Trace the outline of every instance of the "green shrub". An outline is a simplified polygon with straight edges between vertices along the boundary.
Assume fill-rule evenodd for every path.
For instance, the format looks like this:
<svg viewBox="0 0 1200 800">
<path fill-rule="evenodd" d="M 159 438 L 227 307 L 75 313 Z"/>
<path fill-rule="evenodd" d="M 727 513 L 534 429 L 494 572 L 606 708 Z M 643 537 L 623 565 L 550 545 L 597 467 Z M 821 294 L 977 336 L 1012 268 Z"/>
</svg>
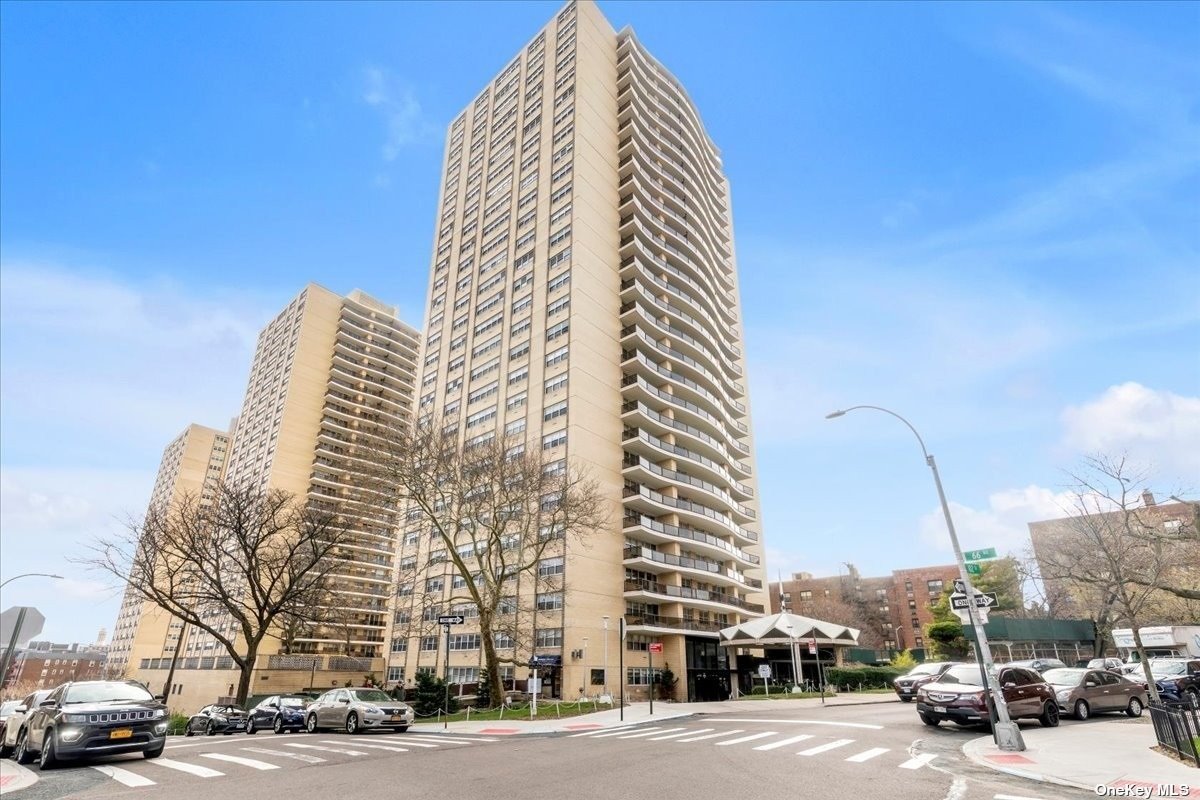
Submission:
<svg viewBox="0 0 1200 800">
<path fill-rule="evenodd" d="M 889 666 L 906 672 L 917 666 L 917 662 L 910 649 L 906 649 L 895 654 L 889 663 Z"/>
<path fill-rule="evenodd" d="M 780 694 L 789 692 L 791 688 L 790 685 L 786 685 L 773 683 L 770 686 L 770 694 Z M 766 690 L 762 684 L 756 684 L 752 686 L 751 695 L 762 695 L 767 693 Z"/>
<path fill-rule="evenodd" d="M 173 713 L 169 718 L 167 735 L 182 735 L 190 718 L 187 714 Z"/>
<path fill-rule="evenodd" d="M 861 689 L 888 689 L 892 687 L 892 681 L 906 671 L 893 667 L 855 666 L 853 667 L 839 667 L 826 669 L 825 674 L 827 681 L 841 687 L 847 687 L 852 690 Z"/>
</svg>

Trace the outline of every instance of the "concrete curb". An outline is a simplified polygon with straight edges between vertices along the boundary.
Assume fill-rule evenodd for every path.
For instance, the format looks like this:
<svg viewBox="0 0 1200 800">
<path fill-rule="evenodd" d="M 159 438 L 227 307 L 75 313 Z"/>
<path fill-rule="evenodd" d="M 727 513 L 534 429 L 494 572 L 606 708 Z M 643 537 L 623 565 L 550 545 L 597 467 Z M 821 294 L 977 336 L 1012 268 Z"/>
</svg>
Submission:
<svg viewBox="0 0 1200 800">
<path fill-rule="evenodd" d="M 1093 784 L 1086 784 L 1040 773 L 1032 772 L 1015 767 L 992 763 L 972 750 L 972 745 L 976 745 L 981 742 L 992 743 L 991 735 L 965 742 L 961 749 L 964 755 L 971 761 L 976 764 L 998 772 L 1038 782 L 1048 783 L 1085 790 L 1091 792 L 1097 787 Z"/>
<path fill-rule="evenodd" d="M 34 785 L 39 779 L 37 774 L 12 760 L 5 759 L 0 761 L 0 793 L 8 794 Z"/>
</svg>

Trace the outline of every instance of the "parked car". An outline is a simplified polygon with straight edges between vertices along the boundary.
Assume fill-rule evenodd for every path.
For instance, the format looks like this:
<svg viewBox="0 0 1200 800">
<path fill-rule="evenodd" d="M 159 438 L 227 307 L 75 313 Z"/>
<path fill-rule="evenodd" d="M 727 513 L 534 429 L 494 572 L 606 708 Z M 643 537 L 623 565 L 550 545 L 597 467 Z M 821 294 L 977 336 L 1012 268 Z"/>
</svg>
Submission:
<svg viewBox="0 0 1200 800">
<path fill-rule="evenodd" d="M 24 729 L 25 723 L 32 709 L 36 708 L 40 702 L 48 697 L 53 690 L 48 689 L 35 692 L 27 696 L 17 704 L 5 721 L 3 736 L 0 736 L 0 758 L 6 758 L 14 752 L 18 738 Z"/>
<path fill-rule="evenodd" d="M 184 731 L 185 736 L 191 736 L 200 734 L 213 735 L 220 733 L 227 735 L 237 732 L 246 730 L 247 722 L 247 713 L 236 705 L 212 704 L 202 708 L 195 714 L 190 717 Z"/>
<path fill-rule="evenodd" d="M 1095 658 L 1090 660 L 1084 666 L 1088 669 L 1101 669 L 1121 674 L 1125 665 L 1119 658 L 1109 657 L 1104 658 Z"/>
<path fill-rule="evenodd" d="M 991 706 L 978 664 L 964 664 L 951 667 L 936 680 L 919 688 L 917 698 L 918 717 L 928 726 L 937 726 L 942 720 L 951 720 L 962 726 L 977 724 L 990 725 L 993 717 Z M 1037 718 L 1044 727 L 1056 727 L 1059 723 L 1060 715 L 1053 689 L 1045 682 L 1040 674 L 1032 669 L 1005 664 L 997 666 L 997 677 L 1011 719 Z"/>
<path fill-rule="evenodd" d="M 299 731 L 305 728 L 305 709 L 308 703 L 308 698 L 295 695 L 279 695 L 266 698 L 249 711 L 246 726 L 246 733 L 253 735 L 259 730 L 272 729 L 277 735 L 288 731 Z"/>
<path fill-rule="evenodd" d="M 894 689 L 902 702 L 911 702 L 916 696 L 919 687 L 933 681 L 948 669 L 961 662 L 926 662 L 916 666 L 907 673 L 894 679 L 893 683 Z"/>
<path fill-rule="evenodd" d="M 1142 684 L 1102 669 L 1059 668 L 1042 672 L 1043 678 L 1053 687 L 1060 710 L 1080 720 L 1085 720 L 1094 713 L 1109 711 L 1123 711 L 1130 717 L 1139 717 L 1148 701 L 1148 693 Z"/>
<path fill-rule="evenodd" d="M 1029 668 L 1041 673 L 1051 669 L 1055 669 L 1068 668 L 1064 661 L 1054 658 L 1036 658 L 1032 659 L 1012 661 L 1002 666 Z"/>
<path fill-rule="evenodd" d="M 7 726 L 7 721 L 16 708 L 20 706 L 20 700 L 11 700 L 0 703 L 0 741 L 3 741 L 4 736 Z"/>
<path fill-rule="evenodd" d="M 375 688 L 342 688 L 327 692 L 311 703 L 305 711 L 306 728 L 311 734 L 323 729 L 339 729 L 351 734 L 371 729 L 390 728 L 404 733 L 415 719 L 413 709 L 405 703 L 391 698 L 387 693 Z"/>
<path fill-rule="evenodd" d="M 18 763 L 30 763 L 36 754 L 41 770 L 51 769 L 60 762 L 78 758 L 139 752 L 147 759 L 157 758 L 163 753 L 168 725 L 166 706 L 141 685 L 132 681 L 82 681 L 66 683 L 56 688 L 32 710 L 18 739 L 15 756 Z"/>
<path fill-rule="evenodd" d="M 1200 659 L 1170 658 L 1156 658 L 1150 661 L 1151 674 L 1154 679 L 1161 698 L 1166 701 L 1187 702 L 1194 708 L 1200 707 Z"/>
</svg>

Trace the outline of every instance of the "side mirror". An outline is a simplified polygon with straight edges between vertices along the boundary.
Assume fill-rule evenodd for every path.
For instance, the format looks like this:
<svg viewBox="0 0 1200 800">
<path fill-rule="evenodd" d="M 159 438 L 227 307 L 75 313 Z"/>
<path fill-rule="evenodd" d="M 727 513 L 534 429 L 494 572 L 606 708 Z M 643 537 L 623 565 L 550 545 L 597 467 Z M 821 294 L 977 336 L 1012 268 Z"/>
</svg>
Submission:
<svg viewBox="0 0 1200 800">
<path fill-rule="evenodd" d="M 1084 683 L 1085 688 L 1094 688 L 1099 685 L 1093 680 L 1088 680 Z"/>
<path fill-rule="evenodd" d="M 56 702 L 52 699 L 47 699 L 40 702 L 38 708 L 52 708 L 56 706 Z"/>
<path fill-rule="evenodd" d="M 14 714 L 19 713 L 24 713 L 28 711 L 28 707 L 22 705 L 15 708 L 13 712 Z"/>
<path fill-rule="evenodd" d="M 165 696 L 160 694 L 161 695 L 154 695 L 154 699 L 159 702 L 165 702 Z"/>
<path fill-rule="evenodd" d="M 269 708 L 277 709 L 279 708 L 278 704 L 274 703 L 267 704 Z"/>
<path fill-rule="evenodd" d="M 1017 684 L 1014 682 L 1009 681 L 1003 684 L 1003 688 L 1007 689 L 1010 688 L 1015 688 Z"/>
</svg>

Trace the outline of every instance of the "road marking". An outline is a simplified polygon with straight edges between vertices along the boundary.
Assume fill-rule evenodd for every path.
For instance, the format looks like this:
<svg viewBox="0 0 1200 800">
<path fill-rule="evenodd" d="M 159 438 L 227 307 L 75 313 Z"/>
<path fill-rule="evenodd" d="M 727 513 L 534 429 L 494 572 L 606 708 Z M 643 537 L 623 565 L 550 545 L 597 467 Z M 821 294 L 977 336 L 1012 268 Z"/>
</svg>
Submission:
<svg viewBox="0 0 1200 800">
<path fill-rule="evenodd" d="M 147 762 L 153 765 L 168 768 L 187 773 L 204 778 L 219 777 L 225 774 L 224 773 L 205 767 L 186 763 L 164 758 L 159 758 Z"/>
<path fill-rule="evenodd" d="M 453 737 L 436 734 L 405 734 L 400 738 L 405 741 L 415 738 L 422 740 L 441 741 L 464 744 L 468 744 L 478 742 L 495 742 L 500 740 L 493 738 L 484 738 L 480 737 L 470 738 Z"/>
<path fill-rule="evenodd" d="M 289 742 L 283 746 L 307 749 L 358 756 L 367 754 L 364 752 L 341 748 L 336 748 L 299 743 Z"/>
<path fill-rule="evenodd" d="M 278 765 L 272 764 L 258 760 L 235 756 L 218 753 L 204 753 L 199 755 L 207 758 L 224 761 L 237 764 L 259 770 L 268 770 L 279 769 Z"/>
<path fill-rule="evenodd" d="M 721 737 L 743 732 L 743 729 L 736 729 L 731 731 L 727 731 L 722 733 L 715 733 L 702 736 L 695 736 L 677 740 L 678 743 L 685 743 Z M 708 731 L 713 729 L 704 729 Z"/>
<path fill-rule="evenodd" d="M 864 762 L 870 759 L 878 756 L 889 751 L 889 748 L 872 748 L 850 757 L 846 758 L 845 761 L 859 763 Z"/>
<path fill-rule="evenodd" d="M 635 728 L 621 728 L 604 733 L 598 734 L 593 738 L 603 738 L 628 734 L 632 730 L 639 730 Z M 662 730 L 661 726 L 655 726 L 650 728 L 639 729 L 646 732 L 659 732 Z M 585 734 L 575 734 L 576 736 Z"/>
<path fill-rule="evenodd" d="M 967 793 L 967 782 L 963 777 L 955 776 L 944 800 L 963 800 Z"/>
<path fill-rule="evenodd" d="M 394 752 L 407 752 L 409 751 L 405 748 L 394 746 L 376 744 L 362 743 L 360 742 L 355 744 L 356 747 L 363 747 L 377 749 Z"/>
<path fill-rule="evenodd" d="M 650 736 L 656 733 L 661 733 L 665 734 L 680 731 L 686 731 L 686 728 L 669 728 L 652 731 L 648 731 L 617 737 L 621 739 L 632 739 Z"/>
<path fill-rule="evenodd" d="M 263 748 L 251 747 L 244 747 L 243 750 L 256 753 L 283 757 L 308 763 L 325 763 L 326 759 L 311 755 Z"/>
<path fill-rule="evenodd" d="M 715 742 L 716 746 L 728 746 L 764 738 L 776 735 L 774 731 L 762 732 L 730 740 Z"/>
<path fill-rule="evenodd" d="M 673 739 L 688 735 L 712 731 L 715 729 L 709 728 L 694 730 L 685 730 L 681 733 L 672 733 L 667 735 L 650 738 L 648 741 L 659 741 Z"/>
<path fill-rule="evenodd" d="M 772 719 L 768 720 L 752 718 L 733 718 L 715 717 L 707 721 L 740 723 L 769 721 L 770 724 L 804 724 L 821 725 L 876 730 L 883 730 L 884 726 L 874 724 L 826 721 L 822 720 L 807 720 L 803 719 L 783 720 Z"/>
<path fill-rule="evenodd" d="M 93 769 L 111 778 L 128 787 L 140 787 L 154 785 L 156 782 L 137 774 L 118 767 L 106 766 L 92 766 Z"/>
<path fill-rule="evenodd" d="M 811 748 L 807 750 L 798 752 L 797 755 L 804 756 L 811 756 L 851 744 L 855 740 L 849 739 L 839 739 Z"/>
<path fill-rule="evenodd" d="M 611 733 L 615 731 L 627 731 L 636 729 L 634 725 L 630 724 L 612 728 L 602 728 L 595 730 L 586 731 L 581 733 L 573 733 L 567 738 L 590 737 L 602 734 Z"/>
<path fill-rule="evenodd" d="M 926 765 L 936 758 L 936 754 L 925 753 L 917 755 L 898 766 L 901 768 L 914 770 L 918 769 Z"/>
<path fill-rule="evenodd" d="M 802 734 L 775 742 L 753 748 L 755 751 L 768 751 L 782 747 L 812 738 L 812 735 L 806 734 Z"/>
</svg>

